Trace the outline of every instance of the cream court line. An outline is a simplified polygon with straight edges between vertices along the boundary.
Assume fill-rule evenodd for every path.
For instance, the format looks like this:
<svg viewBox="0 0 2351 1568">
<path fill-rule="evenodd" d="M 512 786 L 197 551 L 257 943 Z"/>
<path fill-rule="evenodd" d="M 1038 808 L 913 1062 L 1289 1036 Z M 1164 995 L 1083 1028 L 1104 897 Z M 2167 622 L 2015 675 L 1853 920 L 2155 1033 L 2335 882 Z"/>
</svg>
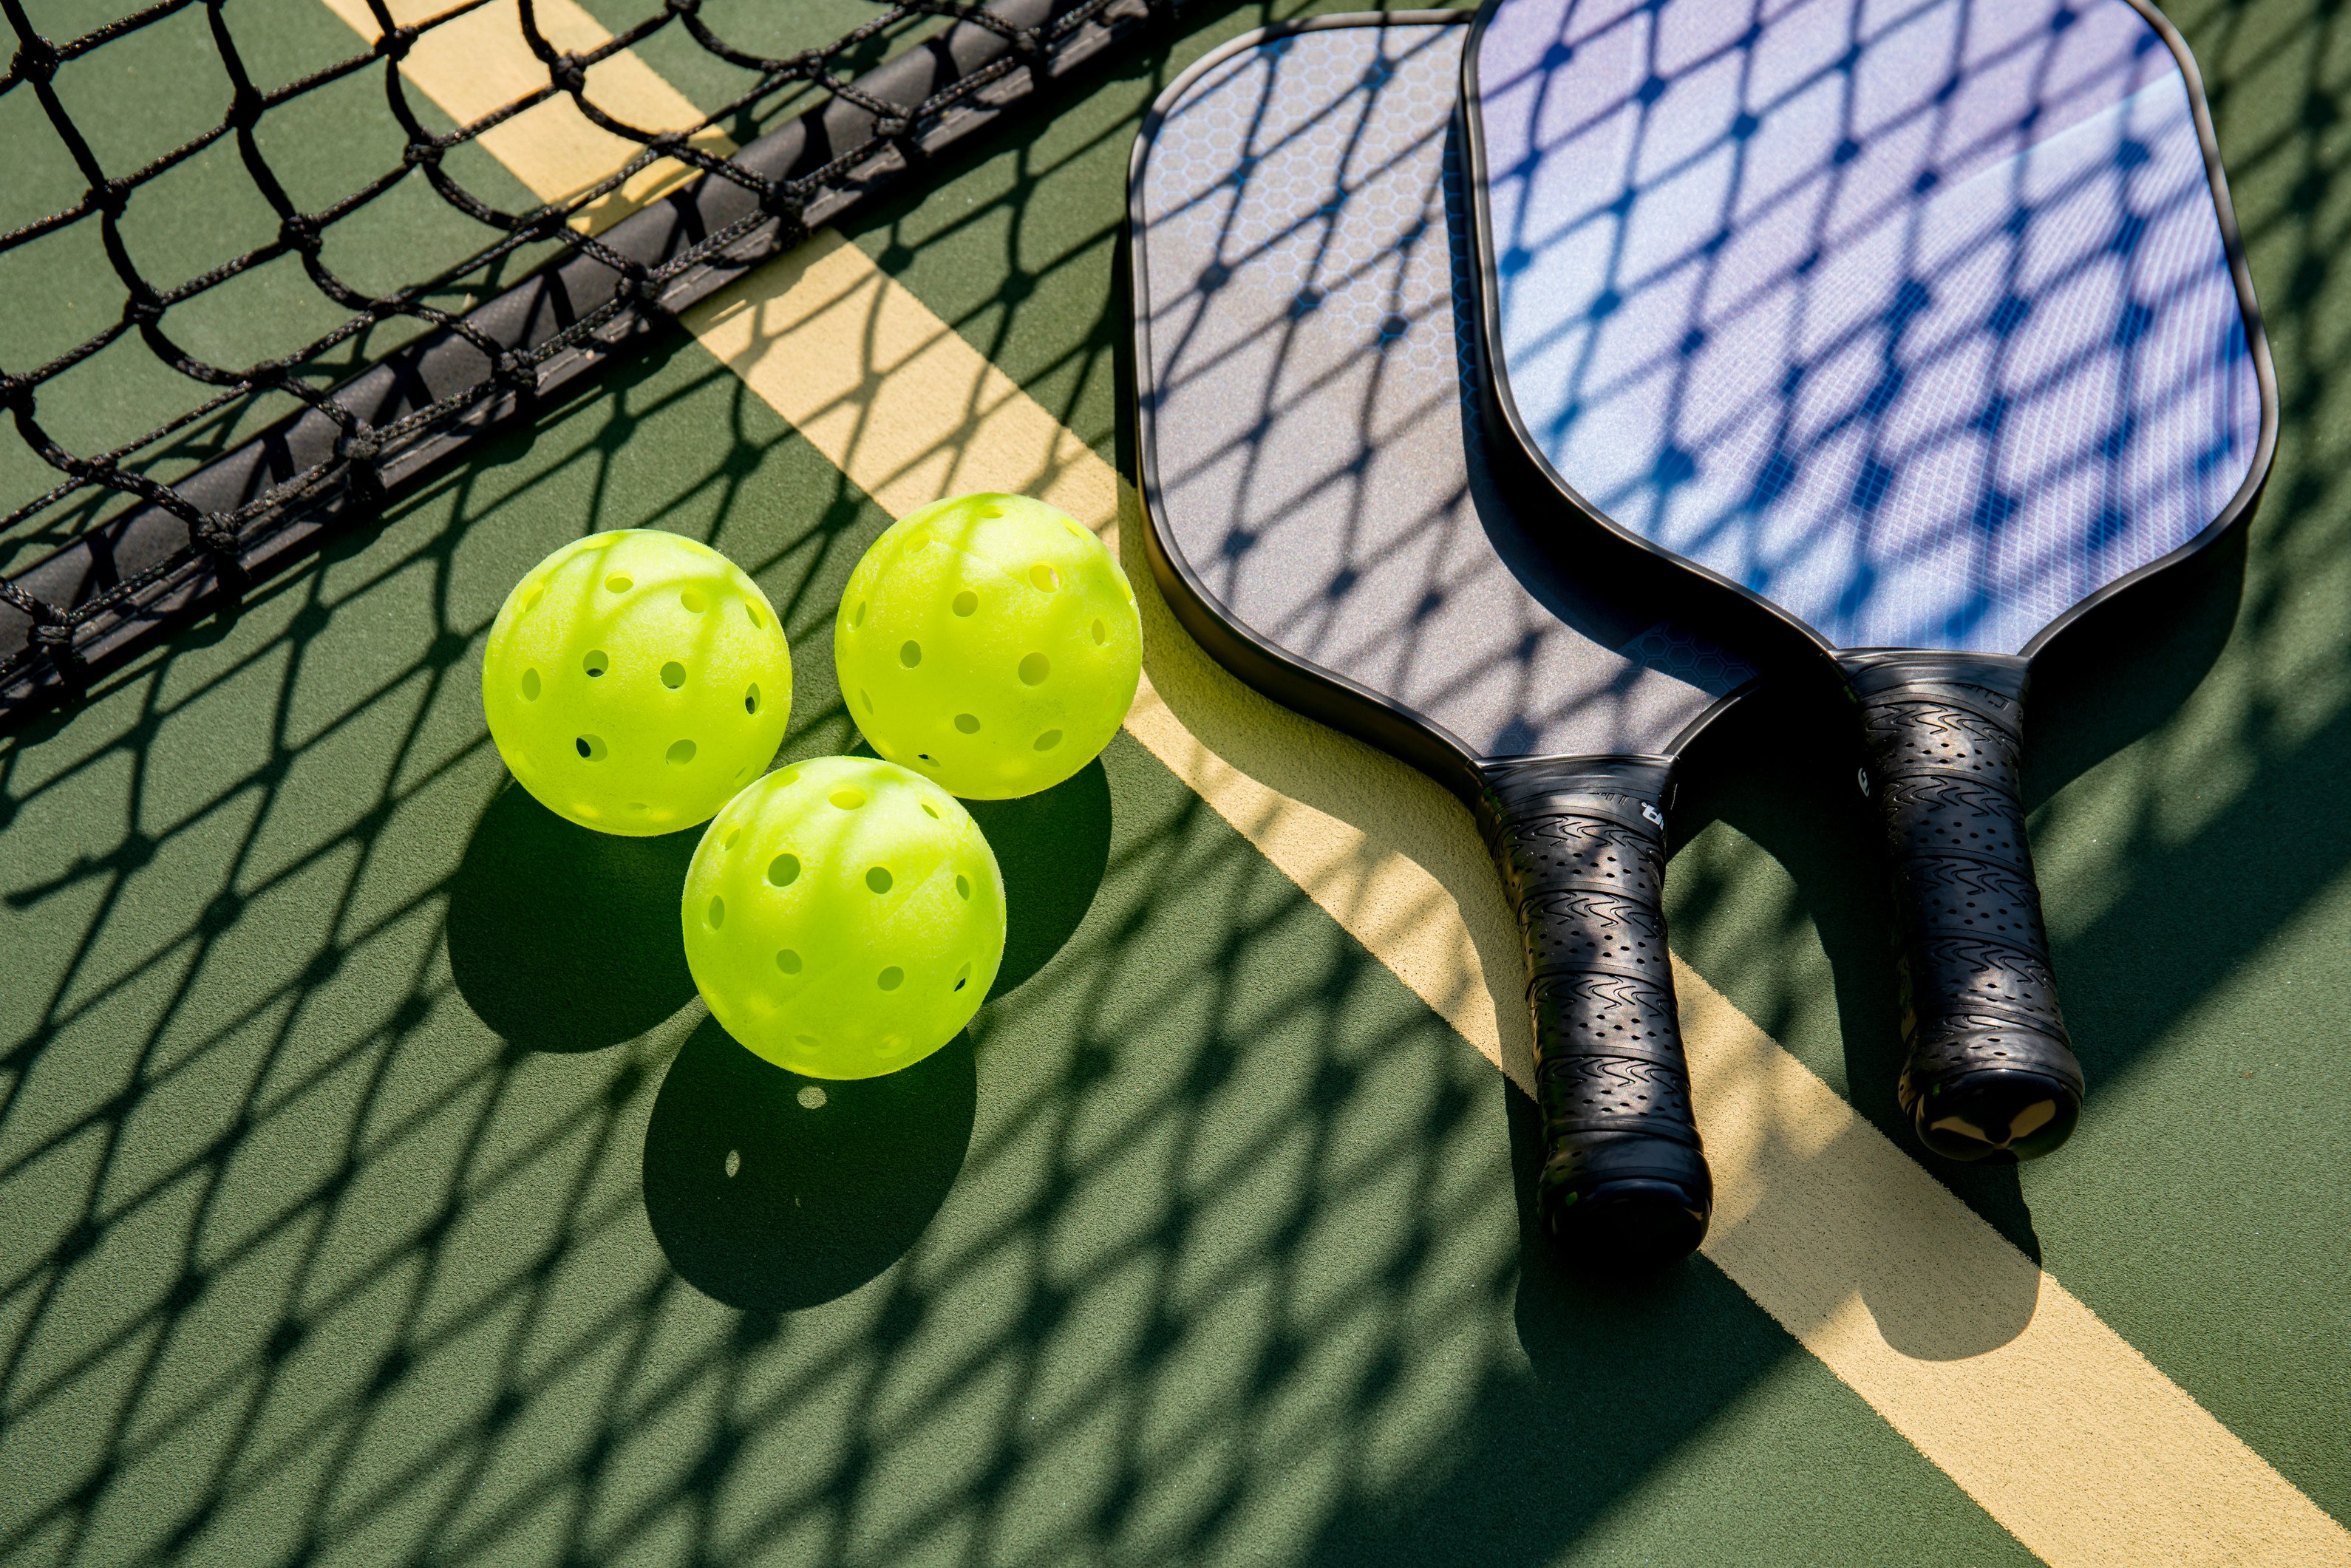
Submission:
<svg viewBox="0 0 2351 1568">
<path fill-rule="evenodd" d="M 2027 1547 L 2054 1564 L 2351 1564 L 2351 1535 L 1912 1161 L 1694 971 L 1675 962 L 1702 1126 L 1718 1179 L 1718 1213 L 1707 1256 Z M 1514 975 L 1516 935 L 1468 814 L 1426 777 L 1266 701 L 1222 672 L 1173 622 L 1144 567 L 1134 497 L 1106 463 L 856 247 L 828 233 L 687 315 L 699 341 L 893 517 L 945 494 L 991 488 L 1040 495 L 1117 543 L 1145 613 L 1146 676 L 1127 728 L 1463 1036 L 1525 1084 L 1527 1026 L 1513 998 L 1498 1008 L 1483 969 Z"/>
<path fill-rule="evenodd" d="M 468 124 L 548 85 L 548 70 L 522 37 L 517 0 L 491 0 L 491 4 L 421 34 L 400 66 L 401 73 L 459 124 Z M 567 95 L 557 95 L 483 132 L 477 141 L 543 202 L 562 203 L 601 180 L 639 153 L 640 146 L 593 123 Z M 624 51 L 589 68 L 582 89 L 600 110 L 620 121 L 653 132 L 684 130 L 703 119 L 701 111 L 632 51 Z M 635 172 L 617 189 L 572 214 L 569 225 L 583 232 L 599 231 L 671 191 L 700 171 L 666 158 Z M 544 38 L 566 53 L 585 53 L 611 42 L 611 35 L 575 0 L 533 0 L 533 16 Z M 371 46 L 381 35 L 365 0 L 323 0 L 324 4 Z M 447 0 L 388 0 L 387 8 L 398 26 L 422 21 L 447 8 Z M 690 136 L 692 145 L 717 155 L 730 155 L 736 144 L 712 126 Z"/>
</svg>

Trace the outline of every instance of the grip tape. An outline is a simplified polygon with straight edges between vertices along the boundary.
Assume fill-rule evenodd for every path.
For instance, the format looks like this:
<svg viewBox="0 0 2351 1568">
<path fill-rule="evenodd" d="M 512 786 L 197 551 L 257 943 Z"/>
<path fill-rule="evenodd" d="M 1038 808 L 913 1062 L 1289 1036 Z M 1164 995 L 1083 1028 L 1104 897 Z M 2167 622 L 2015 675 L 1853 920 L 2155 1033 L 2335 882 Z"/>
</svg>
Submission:
<svg viewBox="0 0 2351 1568">
<path fill-rule="evenodd" d="M 1554 1206 L 1595 1182 L 1650 1170 L 1691 1187 L 1702 1209 L 1712 1197 L 1692 1110 L 1661 906 L 1667 849 L 1663 807 L 1671 780 L 1668 758 L 1546 758 L 1486 763 L 1479 821 L 1520 928 L 1526 961 L 1544 1161 L 1538 1198 Z"/>
<path fill-rule="evenodd" d="M 1907 1061 L 1897 1091 L 1906 1114 L 1919 1121 L 1919 1107 L 1971 1073 L 2030 1071 L 2057 1082 L 2079 1103 L 2085 1081 L 2063 1023 L 2020 793 L 2024 661 L 1998 655 L 1907 652 L 1848 653 L 1839 661 L 1860 704 L 1867 774 L 1886 832 L 1900 947 Z"/>
</svg>

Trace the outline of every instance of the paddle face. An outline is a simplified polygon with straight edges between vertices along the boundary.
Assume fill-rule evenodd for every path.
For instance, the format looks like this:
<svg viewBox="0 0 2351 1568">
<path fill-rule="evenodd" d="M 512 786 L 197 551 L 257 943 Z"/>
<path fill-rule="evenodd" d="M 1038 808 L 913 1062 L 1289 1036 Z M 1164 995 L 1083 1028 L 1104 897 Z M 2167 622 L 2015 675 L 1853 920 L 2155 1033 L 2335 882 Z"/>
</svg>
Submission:
<svg viewBox="0 0 2351 1568">
<path fill-rule="evenodd" d="M 1828 0 L 1771 8 L 1711 0 L 1492 0 L 1464 70 L 1493 367 L 1518 435 L 1572 497 L 1620 529 L 1750 591 L 1830 646 L 2028 653 L 2076 606 L 2240 516 L 2266 470 L 2275 422 L 2267 363 L 2189 67 L 2131 0 L 1936 0 L 1898 9 Z"/>
<path fill-rule="evenodd" d="M 1456 267 L 1467 266 L 1464 215 L 1447 149 L 1465 26 L 1419 21 L 1307 28 L 1214 57 L 1166 98 L 1139 142 L 1131 194 L 1142 462 L 1161 570 L 1202 639 L 1284 700 L 1427 761 L 1538 755 L 1672 754 L 1687 733 L 1751 672 L 1711 645 L 1611 601 L 1604 584 L 1576 581 L 1520 523 L 1473 451 L 1461 346 L 1475 340 L 1456 312 Z"/>
</svg>

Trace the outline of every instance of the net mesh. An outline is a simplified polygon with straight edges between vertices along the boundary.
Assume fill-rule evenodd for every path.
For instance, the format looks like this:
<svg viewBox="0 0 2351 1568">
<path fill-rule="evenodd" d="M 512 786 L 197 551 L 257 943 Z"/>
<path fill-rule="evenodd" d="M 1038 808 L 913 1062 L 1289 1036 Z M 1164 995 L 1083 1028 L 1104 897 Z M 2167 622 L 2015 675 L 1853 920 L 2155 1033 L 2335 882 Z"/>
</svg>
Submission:
<svg viewBox="0 0 2351 1568">
<path fill-rule="evenodd" d="M 119 290 L 120 311 L 61 343 L 53 323 L 21 322 L 6 333 L 0 393 L 23 448 L 0 468 L 0 709 L 9 717 L 80 690 L 99 664 L 207 606 L 235 602 L 252 580 L 376 506 L 423 466 L 625 345 L 658 312 L 674 310 L 919 167 L 926 155 L 1019 103 L 1065 90 L 1075 67 L 1129 39 L 1176 0 L 820 0 L 806 6 L 744 8 L 723 34 L 712 20 L 720 0 L 675 0 L 609 35 L 570 0 L 475 0 L 407 18 L 384 0 L 327 0 L 358 50 L 277 81 L 225 0 L 165 0 L 66 38 L 46 37 L 24 0 L 0 0 L 17 48 L 0 82 L 0 133 L 26 172 L 0 221 L 0 283 L 37 257 L 82 268 L 82 293 Z M 142 265 L 141 209 L 181 172 L 231 152 L 276 231 L 168 283 Z M 217 120 L 157 151 L 90 131 L 92 98 L 138 80 L 107 52 L 176 34 L 152 54 L 171 71 L 218 68 L 226 104 Z M 375 79 L 397 161 L 329 197 L 306 202 L 302 146 L 316 134 L 358 135 L 350 120 L 300 120 L 307 106 Z M 604 172 L 559 193 L 523 190 L 485 154 L 565 100 L 590 130 L 573 139 Z M 462 77 L 489 26 L 529 51 L 528 89 L 458 118 L 418 88 L 413 62 L 433 49 Z M 639 124 L 622 71 L 656 47 L 701 89 L 682 118 Z M 266 277 L 266 331 L 224 335 L 206 301 Z M 135 347 L 152 362 L 93 392 L 71 385 Z M 792 26 L 849 26 L 813 47 L 778 47 Z M 26 216 L 26 193 L 61 197 Z M 186 35 L 200 19 L 209 61 Z M 125 412 L 152 427 L 120 435 Z"/>
</svg>

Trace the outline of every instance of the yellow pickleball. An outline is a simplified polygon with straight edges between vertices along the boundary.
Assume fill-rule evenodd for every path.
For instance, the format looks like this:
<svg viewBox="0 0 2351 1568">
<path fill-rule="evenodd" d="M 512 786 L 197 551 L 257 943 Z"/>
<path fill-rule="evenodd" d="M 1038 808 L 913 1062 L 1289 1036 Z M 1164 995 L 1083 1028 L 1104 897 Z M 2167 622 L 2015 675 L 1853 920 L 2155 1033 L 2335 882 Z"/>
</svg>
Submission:
<svg viewBox="0 0 2351 1568">
<path fill-rule="evenodd" d="M 996 977 L 1007 939 L 1004 890 L 997 860 L 976 822 L 946 789 L 887 761 L 832 756 L 796 763 L 770 773 L 737 795 L 707 828 L 688 871 L 681 913 L 688 967 L 715 1019 L 737 1040 L 770 1062 L 809 1076 L 852 1080 L 892 1072 L 929 1056 L 966 1027 Z"/>
<path fill-rule="evenodd" d="M 1141 631 L 1134 596 L 1121 569 L 1099 539 L 1070 517 L 1042 502 L 1019 496 L 979 493 L 935 503 L 907 516 L 882 535 L 852 573 L 834 626 L 836 670 L 854 722 L 876 752 L 968 799 L 1001 799 L 1036 793 L 1072 777 L 1113 737 L 1134 701 L 1141 669 Z"/>
<path fill-rule="evenodd" d="M 483 666 L 483 699 L 490 733 L 509 769 L 534 799 L 569 821 L 601 831 L 639 836 L 672 832 L 706 820 L 769 764 L 781 742 L 790 707 L 791 667 L 788 644 L 771 605 L 749 576 L 706 545 L 659 530 L 622 530 L 592 535 L 559 549 L 529 571 L 508 595 L 491 629 Z"/>
</svg>

